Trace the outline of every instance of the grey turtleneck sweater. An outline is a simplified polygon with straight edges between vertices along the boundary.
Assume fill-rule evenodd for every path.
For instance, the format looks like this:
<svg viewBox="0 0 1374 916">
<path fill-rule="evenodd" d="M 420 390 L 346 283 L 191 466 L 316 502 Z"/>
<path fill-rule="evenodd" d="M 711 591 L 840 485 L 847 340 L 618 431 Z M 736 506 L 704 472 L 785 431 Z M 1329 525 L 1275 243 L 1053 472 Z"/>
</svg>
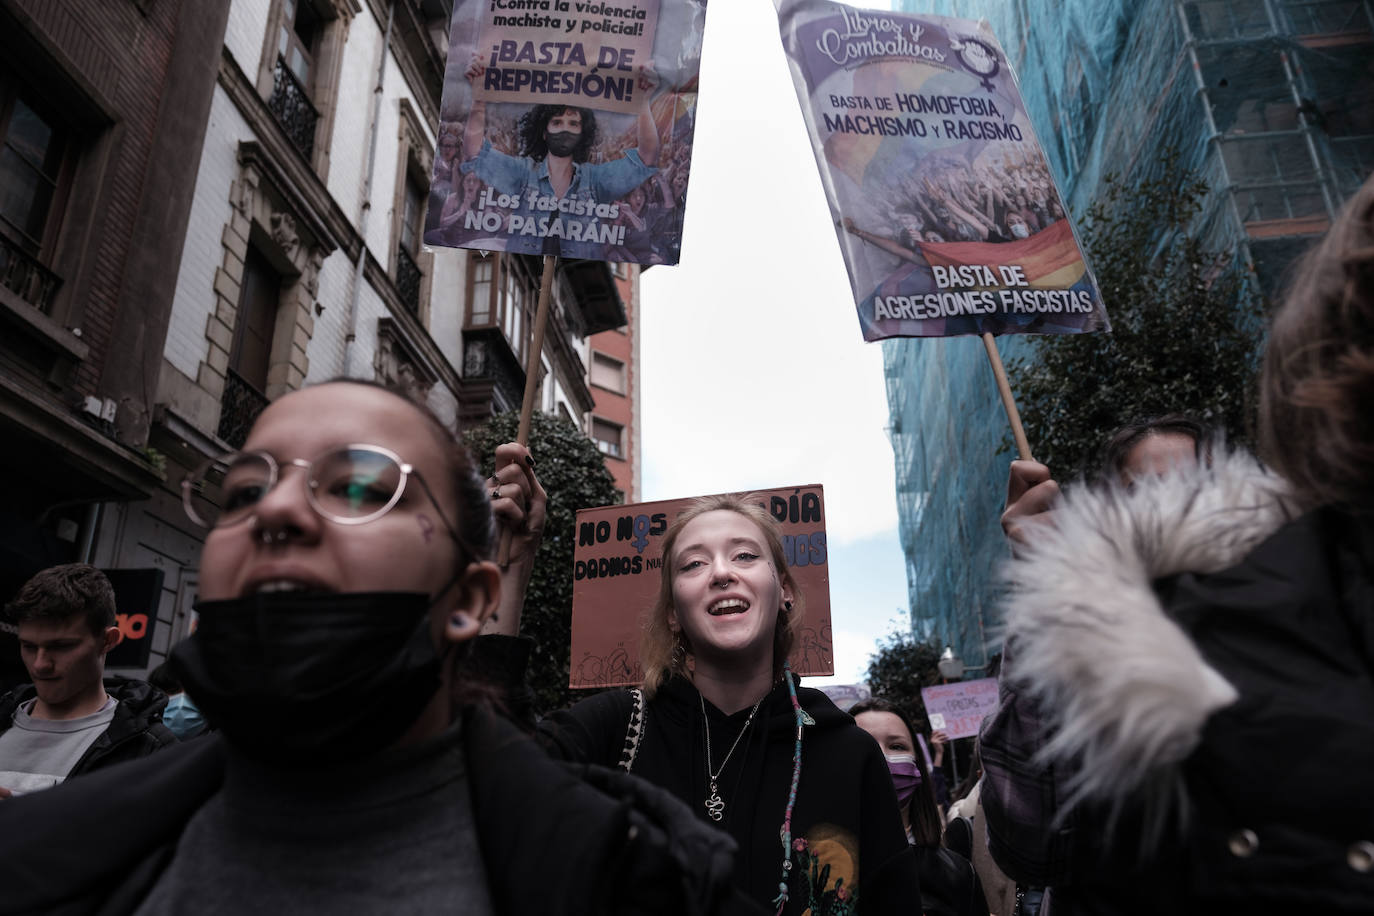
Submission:
<svg viewBox="0 0 1374 916">
<path fill-rule="evenodd" d="M 373 914 L 386 912 L 445 913 L 485 916 L 493 912 L 474 825 L 458 725 L 435 739 L 355 763 L 287 770 L 231 755 L 224 785 L 190 820 L 169 865 L 137 916 L 158 916 L 191 912 L 208 916 L 273 913 Z"/>
</svg>

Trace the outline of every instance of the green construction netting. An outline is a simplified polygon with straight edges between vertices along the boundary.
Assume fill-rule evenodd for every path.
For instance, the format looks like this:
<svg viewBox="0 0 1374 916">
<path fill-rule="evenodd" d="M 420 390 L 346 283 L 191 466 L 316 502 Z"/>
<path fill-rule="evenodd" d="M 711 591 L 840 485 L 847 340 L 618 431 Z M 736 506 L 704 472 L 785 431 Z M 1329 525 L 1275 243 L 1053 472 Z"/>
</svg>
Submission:
<svg viewBox="0 0 1374 916">
<path fill-rule="evenodd" d="M 1071 211 L 1081 217 L 1109 173 L 1133 182 L 1151 176 L 1166 149 L 1177 149 L 1182 165 L 1205 178 L 1212 191 L 1194 229 L 1216 250 L 1230 250 L 1266 293 L 1277 293 L 1284 270 L 1374 169 L 1374 13 L 1369 0 L 897 0 L 899 11 L 989 20 L 1015 68 L 1029 113 Z M 995 566 L 1006 550 L 998 523 L 1010 451 L 1000 451 L 1009 435 L 980 340 L 890 340 L 883 343 L 902 541 L 907 560 L 913 627 L 917 633 L 953 645 L 970 665 L 997 648 Z M 1023 338 L 1000 340 L 1004 358 L 1024 352 Z"/>
</svg>

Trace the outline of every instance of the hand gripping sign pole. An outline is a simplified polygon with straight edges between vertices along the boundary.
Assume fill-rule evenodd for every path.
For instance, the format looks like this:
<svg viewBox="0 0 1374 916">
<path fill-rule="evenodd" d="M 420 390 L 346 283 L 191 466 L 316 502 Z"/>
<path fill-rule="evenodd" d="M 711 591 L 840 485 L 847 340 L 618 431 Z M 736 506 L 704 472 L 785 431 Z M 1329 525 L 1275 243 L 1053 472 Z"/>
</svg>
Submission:
<svg viewBox="0 0 1374 916">
<path fill-rule="evenodd" d="M 550 304 L 553 280 L 557 258 L 552 255 L 544 255 L 539 297 L 527 355 L 525 386 L 516 442 L 524 447 L 528 445 L 533 409 L 540 382 L 541 357 Z M 497 557 L 499 567 L 504 571 L 510 565 L 511 531 L 508 527 L 503 527 Z"/>
</svg>

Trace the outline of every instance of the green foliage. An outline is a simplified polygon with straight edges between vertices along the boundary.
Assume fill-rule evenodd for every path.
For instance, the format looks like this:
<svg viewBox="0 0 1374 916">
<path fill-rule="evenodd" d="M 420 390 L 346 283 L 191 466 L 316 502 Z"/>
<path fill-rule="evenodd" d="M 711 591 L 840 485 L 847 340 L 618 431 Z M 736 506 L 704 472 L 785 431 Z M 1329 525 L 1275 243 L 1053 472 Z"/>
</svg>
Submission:
<svg viewBox="0 0 1374 916">
<path fill-rule="evenodd" d="M 532 418 L 529 447 L 536 462 L 536 473 L 548 496 L 547 522 L 524 605 L 520 632 L 534 641 L 528 675 L 536 714 L 541 715 L 566 707 L 587 692 L 569 690 L 570 619 L 571 615 L 576 510 L 619 502 L 620 496 L 596 446 L 568 420 L 537 413 Z M 463 431 L 463 438 L 487 477 L 493 472 L 495 447 L 515 439 L 519 413 L 513 412 L 495 416 L 482 424 Z"/>
<path fill-rule="evenodd" d="M 155 448 L 151 446 L 147 446 L 139 450 L 146 462 L 165 480 L 166 474 L 167 459 L 165 455 Z"/>
<path fill-rule="evenodd" d="M 1112 324 L 1112 333 L 1036 337 L 1029 357 L 1009 361 L 1008 373 L 1035 457 L 1061 475 L 1090 470 L 1103 444 L 1114 430 L 1134 420 L 1172 412 L 1188 413 L 1226 432 L 1229 441 L 1246 442 L 1261 330 L 1261 303 L 1231 264 L 1229 254 L 1208 251 L 1189 231 L 1208 192 L 1205 182 L 1179 168 L 1176 155 L 1165 154 L 1159 177 L 1128 186 L 1112 175 L 1084 220 L 1084 237 Z"/>
<path fill-rule="evenodd" d="M 941 649 L 937 644 L 919 641 L 911 632 L 893 632 L 880 644 L 877 653 L 870 657 L 867 680 L 873 695 L 893 702 L 907 713 L 918 728 L 926 729 L 926 712 L 920 691 L 922 687 L 935 685 L 941 682 L 938 666 Z"/>
</svg>

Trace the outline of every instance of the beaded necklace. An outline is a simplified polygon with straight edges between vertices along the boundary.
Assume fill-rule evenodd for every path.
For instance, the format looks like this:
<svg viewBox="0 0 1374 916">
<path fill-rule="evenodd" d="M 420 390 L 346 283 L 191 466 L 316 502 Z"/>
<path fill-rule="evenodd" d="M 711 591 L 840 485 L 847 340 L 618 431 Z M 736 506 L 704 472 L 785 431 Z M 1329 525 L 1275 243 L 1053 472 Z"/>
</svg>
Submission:
<svg viewBox="0 0 1374 916">
<path fill-rule="evenodd" d="M 780 837 L 783 853 L 782 871 L 778 896 L 772 901 L 777 907 L 776 916 L 781 916 L 789 898 L 788 879 L 792 867 L 791 852 L 792 839 L 791 824 L 800 776 L 803 729 L 804 725 L 815 725 L 814 719 L 801 708 L 795 689 L 795 680 L 790 670 L 790 662 L 785 662 L 783 677 L 787 684 L 796 722 L 796 735 L 793 762 L 793 772 L 785 814 L 780 830 Z"/>
<path fill-rule="evenodd" d="M 804 726 L 815 725 L 815 721 L 800 705 L 796 691 L 795 678 L 790 669 L 790 662 L 784 662 L 783 678 L 787 685 L 796 723 L 796 734 L 793 758 L 793 769 L 786 808 L 779 833 L 783 852 L 781 878 L 779 884 L 779 893 L 771 902 L 777 907 L 775 916 L 781 916 L 789 898 L 788 879 L 793 866 L 791 858 L 792 835 L 791 828 L 801 770 L 802 739 Z M 716 781 L 720 773 L 710 776 L 711 763 L 708 749 L 707 770 L 711 779 L 712 797 L 707 800 L 706 809 L 713 820 L 720 821 L 723 803 L 716 794 Z M 748 728 L 766 695 L 755 706 L 740 733 L 740 738 Z M 709 723 L 705 721 L 704 699 L 702 705 L 703 718 L 709 743 Z M 739 737 L 726 756 L 726 761 L 739 742 Z M 723 772 L 725 760 L 721 767 Z"/>
</svg>

